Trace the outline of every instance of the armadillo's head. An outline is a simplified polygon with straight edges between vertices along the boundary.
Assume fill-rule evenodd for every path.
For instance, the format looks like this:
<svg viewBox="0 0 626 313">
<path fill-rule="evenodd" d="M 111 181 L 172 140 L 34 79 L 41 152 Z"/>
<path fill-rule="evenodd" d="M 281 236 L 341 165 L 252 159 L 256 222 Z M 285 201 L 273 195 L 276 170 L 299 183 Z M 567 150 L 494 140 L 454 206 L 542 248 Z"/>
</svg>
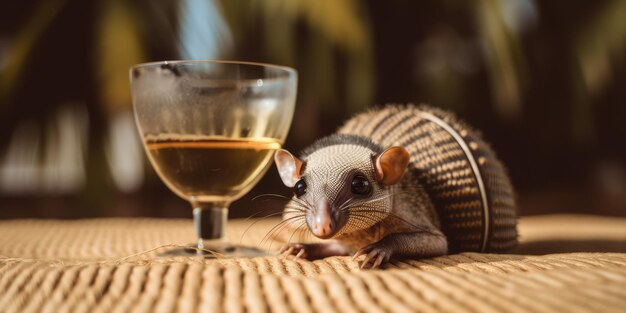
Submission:
<svg viewBox="0 0 626 313">
<path fill-rule="evenodd" d="M 342 143 L 321 147 L 299 159 L 286 150 L 279 150 L 275 155 L 275 159 L 281 179 L 287 187 L 293 188 L 294 196 L 285 209 L 284 219 L 289 219 L 292 225 L 303 227 L 307 225 L 310 231 L 318 238 L 326 239 L 368 228 L 386 218 L 391 208 L 392 200 L 392 186 L 401 180 L 409 161 L 409 154 L 404 148 L 394 147 L 384 150 L 357 144 Z"/>
</svg>

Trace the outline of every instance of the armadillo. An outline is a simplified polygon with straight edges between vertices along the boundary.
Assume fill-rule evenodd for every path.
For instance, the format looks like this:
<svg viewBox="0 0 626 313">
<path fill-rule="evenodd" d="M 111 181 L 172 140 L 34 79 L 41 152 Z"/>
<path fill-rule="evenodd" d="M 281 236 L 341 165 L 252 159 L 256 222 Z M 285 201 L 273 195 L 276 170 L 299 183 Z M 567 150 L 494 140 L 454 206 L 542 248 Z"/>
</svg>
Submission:
<svg viewBox="0 0 626 313">
<path fill-rule="evenodd" d="M 423 105 L 389 105 L 361 113 L 348 120 L 335 134 L 318 140 L 296 157 L 287 150 L 278 150 L 274 157 L 283 184 L 293 189 L 294 194 L 283 210 L 283 221 L 295 229 L 306 229 L 321 241 L 313 243 L 290 243 L 281 248 L 281 253 L 311 259 L 354 253 L 355 258 L 364 255 L 361 268 L 374 268 L 384 266 L 393 257 L 431 257 L 466 251 L 487 252 L 499 252 L 513 247 L 517 243 L 515 194 L 506 169 L 480 134 L 449 112 Z"/>
</svg>

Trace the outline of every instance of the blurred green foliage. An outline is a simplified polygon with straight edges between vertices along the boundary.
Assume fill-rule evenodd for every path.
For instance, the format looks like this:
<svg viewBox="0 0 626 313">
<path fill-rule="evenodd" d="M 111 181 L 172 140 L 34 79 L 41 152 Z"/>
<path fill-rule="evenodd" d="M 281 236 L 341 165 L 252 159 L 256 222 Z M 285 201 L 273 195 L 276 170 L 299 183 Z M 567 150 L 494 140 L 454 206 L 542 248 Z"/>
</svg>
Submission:
<svg viewBox="0 0 626 313">
<path fill-rule="evenodd" d="M 626 154 L 623 141 L 626 136 L 626 95 L 621 82 L 626 78 L 626 0 L 583 1 L 481 0 L 464 1 L 354 0 L 206 0 L 225 21 L 226 29 L 213 29 L 215 37 L 199 35 L 220 51 L 218 58 L 275 63 L 295 67 L 299 72 L 298 106 L 288 144 L 296 150 L 331 132 L 348 116 L 373 105 L 389 102 L 427 102 L 454 111 L 482 130 L 511 169 L 514 181 L 523 190 L 541 189 L 550 184 L 594 189 L 598 183 L 592 179 L 596 167 L 616 169 L 608 172 L 623 172 Z M 139 62 L 182 58 L 184 4 L 196 0 L 153 1 L 149 0 L 28 0 L 12 4 L 16 7 L 0 13 L 0 168 L 10 139 L 21 124 L 38 124 L 41 133 L 53 128 L 56 111 L 70 104 L 84 105 L 89 119 L 87 169 L 89 177 L 81 204 L 118 196 L 111 181 L 104 153 L 111 119 L 130 110 L 128 67 Z M 164 187 L 151 175 L 140 196 L 150 195 Z M 277 186 L 269 178 L 260 184 L 259 191 L 270 191 Z"/>
</svg>

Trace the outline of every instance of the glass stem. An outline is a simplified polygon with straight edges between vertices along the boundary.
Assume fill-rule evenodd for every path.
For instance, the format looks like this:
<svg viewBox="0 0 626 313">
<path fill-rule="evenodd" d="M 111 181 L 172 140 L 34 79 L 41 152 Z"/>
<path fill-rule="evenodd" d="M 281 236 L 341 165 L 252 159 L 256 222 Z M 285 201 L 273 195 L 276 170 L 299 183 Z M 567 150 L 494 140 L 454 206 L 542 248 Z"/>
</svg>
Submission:
<svg viewBox="0 0 626 313">
<path fill-rule="evenodd" d="M 225 231 L 227 222 L 228 210 L 228 204 L 224 203 L 192 203 L 193 209 L 193 214 L 195 227 L 198 239 L 197 246 L 201 249 L 210 249 L 213 247 L 222 247 L 226 244 L 225 239 Z"/>
</svg>

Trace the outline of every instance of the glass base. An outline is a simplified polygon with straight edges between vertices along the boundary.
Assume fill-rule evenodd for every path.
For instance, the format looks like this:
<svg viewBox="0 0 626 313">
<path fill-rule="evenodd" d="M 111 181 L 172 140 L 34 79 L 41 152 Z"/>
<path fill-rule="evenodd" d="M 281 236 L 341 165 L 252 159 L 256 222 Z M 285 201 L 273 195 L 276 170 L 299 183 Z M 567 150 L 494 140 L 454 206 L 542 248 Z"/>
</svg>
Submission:
<svg viewBox="0 0 626 313">
<path fill-rule="evenodd" d="M 165 257 L 180 256 L 196 256 L 208 259 L 231 258 L 247 258 L 269 256 L 273 256 L 274 254 L 266 250 L 245 246 L 228 244 L 210 245 L 206 245 L 202 248 L 198 248 L 197 244 L 189 244 L 187 248 L 174 248 L 159 254 L 159 256 Z"/>
<path fill-rule="evenodd" d="M 158 255 L 165 257 L 180 256 L 196 256 L 208 259 L 231 258 L 247 258 L 276 255 L 267 250 L 246 246 L 231 244 L 225 240 L 225 229 L 227 225 L 228 203 L 192 203 L 195 228 L 198 239 L 196 244 L 189 244 L 188 247 L 172 248 Z"/>
</svg>

